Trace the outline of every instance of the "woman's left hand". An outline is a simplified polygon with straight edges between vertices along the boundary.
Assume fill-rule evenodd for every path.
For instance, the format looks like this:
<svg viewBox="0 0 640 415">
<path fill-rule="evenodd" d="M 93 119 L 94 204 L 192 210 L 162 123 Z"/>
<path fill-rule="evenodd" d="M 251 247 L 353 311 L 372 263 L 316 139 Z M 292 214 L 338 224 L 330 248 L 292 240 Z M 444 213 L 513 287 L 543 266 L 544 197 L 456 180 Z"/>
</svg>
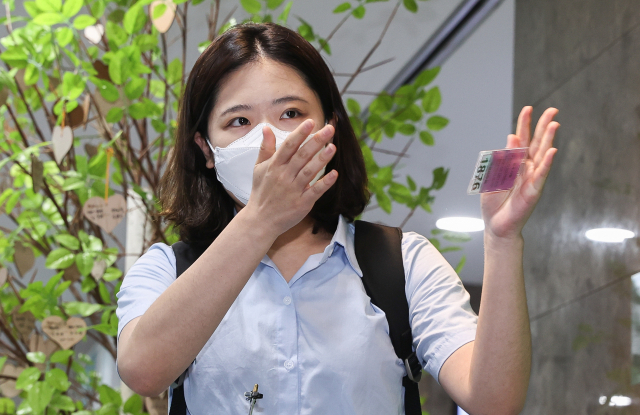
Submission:
<svg viewBox="0 0 640 415">
<path fill-rule="evenodd" d="M 518 177 L 513 188 L 509 192 L 487 193 L 481 195 L 481 206 L 483 218 L 485 222 L 485 233 L 497 237 L 519 237 L 524 226 L 540 197 L 557 149 L 552 147 L 554 136 L 560 124 L 552 120 L 559 110 L 550 107 L 543 113 L 538 122 L 532 139 L 530 141 L 530 128 L 532 107 L 523 107 L 518 119 L 516 134 L 509 135 L 507 142 L 507 148 L 529 147 L 529 152 L 523 171 Z"/>
</svg>

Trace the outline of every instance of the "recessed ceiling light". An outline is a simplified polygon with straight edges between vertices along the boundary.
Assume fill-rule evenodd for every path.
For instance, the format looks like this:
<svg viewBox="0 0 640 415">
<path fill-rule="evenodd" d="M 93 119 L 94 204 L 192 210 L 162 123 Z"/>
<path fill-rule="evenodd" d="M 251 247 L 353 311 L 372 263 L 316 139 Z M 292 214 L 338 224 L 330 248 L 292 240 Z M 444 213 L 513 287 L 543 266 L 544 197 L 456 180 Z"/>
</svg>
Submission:
<svg viewBox="0 0 640 415">
<path fill-rule="evenodd" d="M 585 235 L 588 239 L 599 242 L 619 243 L 627 239 L 635 237 L 634 232 L 628 230 L 616 228 L 597 228 L 586 231 Z"/>
<path fill-rule="evenodd" d="M 630 406 L 633 402 L 633 401 L 630 397 L 619 395 L 615 395 L 610 397 L 609 402 L 609 406 L 620 406 L 618 407 L 626 406 Z M 606 396 L 602 396 L 599 398 L 599 402 L 601 405 L 605 405 L 607 401 L 607 397 Z"/>
<path fill-rule="evenodd" d="M 437 220 L 436 225 L 437 228 L 444 230 L 456 232 L 473 232 L 480 231 L 484 230 L 484 222 L 482 219 L 466 217 L 449 217 Z"/>
</svg>

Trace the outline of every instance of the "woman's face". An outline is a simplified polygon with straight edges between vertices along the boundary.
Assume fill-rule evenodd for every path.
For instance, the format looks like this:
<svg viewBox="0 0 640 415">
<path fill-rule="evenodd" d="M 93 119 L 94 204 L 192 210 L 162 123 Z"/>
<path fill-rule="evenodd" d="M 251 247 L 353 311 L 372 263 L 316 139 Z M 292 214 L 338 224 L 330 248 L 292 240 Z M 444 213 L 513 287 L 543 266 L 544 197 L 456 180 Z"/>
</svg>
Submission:
<svg viewBox="0 0 640 415">
<path fill-rule="evenodd" d="M 325 119 L 319 98 L 298 73 L 290 67 L 268 59 L 262 59 L 257 62 L 245 65 L 233 73 L 222 83 L 216 103 L 209 117 L 208 133 L 212 146 L 224 148 L 237 139 L 245 135 L 260 123 L 268 123 L 284 131 L 292 131 L 308 118 L 315 121 L 314 133 L 325 125 Z M 206 167 L 214 168 L 214 161 L 210 149 L 200 134 L 196 133 L 195 138 L 207 160 Z"/>
</svg>

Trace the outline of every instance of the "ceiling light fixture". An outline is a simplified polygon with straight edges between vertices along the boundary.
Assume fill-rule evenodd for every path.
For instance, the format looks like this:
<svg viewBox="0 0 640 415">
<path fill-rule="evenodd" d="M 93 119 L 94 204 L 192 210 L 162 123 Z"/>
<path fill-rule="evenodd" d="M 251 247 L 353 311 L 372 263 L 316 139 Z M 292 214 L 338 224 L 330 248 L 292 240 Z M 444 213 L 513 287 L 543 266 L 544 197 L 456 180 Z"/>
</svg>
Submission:
<svg viewBox="0 0 640 415">
<path fill-rule="evenodd" d="M 456 232 L 475 232 L 484 230 L 484 222 L 482 219 L 466 217 L 450 217 L 437 220 L 436 225 L 437 228 L 444 230 Z"/>
<path fill-rule="evenodd" d="M 622 242 L 626 239 L 635 237 L 635 233 L 629 230 L 616 228 L 597 228 L 586 231 L 585 236 L 592 241 L 612 243 L 618 243 Z"/>
</svg>

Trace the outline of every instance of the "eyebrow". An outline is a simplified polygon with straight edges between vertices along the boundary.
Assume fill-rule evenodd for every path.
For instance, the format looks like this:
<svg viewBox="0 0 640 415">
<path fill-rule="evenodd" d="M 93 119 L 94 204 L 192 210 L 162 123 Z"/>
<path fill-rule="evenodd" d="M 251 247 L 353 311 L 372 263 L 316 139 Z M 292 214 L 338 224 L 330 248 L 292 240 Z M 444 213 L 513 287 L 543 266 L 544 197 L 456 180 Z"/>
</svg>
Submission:
<svg viewBox="0 0 640 415">
<path fill-rule="evenodd" d="M 279 98 L 272 101 L 272 105 L 276 105 L 296 101 L 304 102 L 305 103 L 309 102 L 298 96 L 290 95 Z M 220 114 L 220 118 L 230 113 L 242 111 L 248 111 L 253 108 L 249 105 L 245 104 L 241 104 L 230 107 Z"/>
</svg>

